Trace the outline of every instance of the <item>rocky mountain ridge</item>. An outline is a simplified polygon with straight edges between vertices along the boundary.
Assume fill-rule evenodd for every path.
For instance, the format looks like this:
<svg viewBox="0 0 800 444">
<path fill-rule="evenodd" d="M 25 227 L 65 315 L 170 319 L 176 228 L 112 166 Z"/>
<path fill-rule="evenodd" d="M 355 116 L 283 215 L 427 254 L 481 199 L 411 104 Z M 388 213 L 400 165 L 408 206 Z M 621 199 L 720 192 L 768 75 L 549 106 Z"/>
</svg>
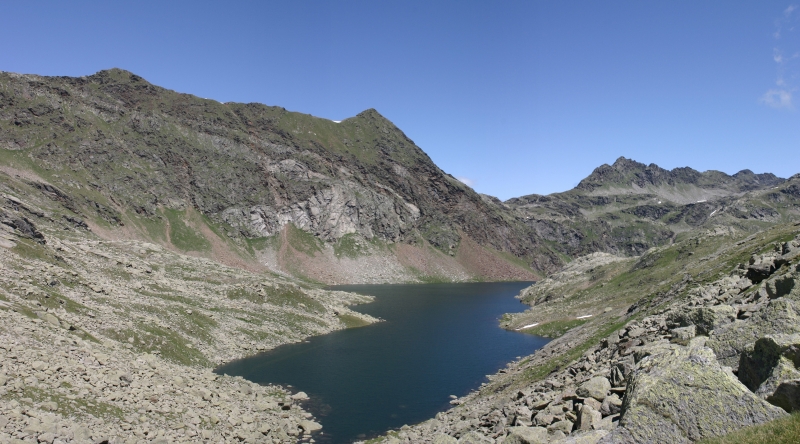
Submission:
<svg viewBox="0 0 800 444">
<path fill-rule="evenodd" d="M 253 270 L 268 270 L 326 284 L 355 283 L 530 279 L 555 271 L 574 258 L 596 251 L 632 256 L 673 241 L 683 232 L 724 224 L 753 231 L 796 215 L 799 192 L 771 174 L 698 172 L 686 167 L 670 171 L 624 159 L 598 168 L 574 190 L 547 196 L 529 195 L 503 202 L 477 193 L 442 170 L 397 127 L 372 108 L 339 123 L 260 104 L 221 103 L 160 88 L 125 70 L 113 69 L 80 78 L 0 73 L 0 162 L 6 174 L 28 176 L 39 192 L 60 203 L 62 216 L 79 220 L 105 239 L 136 239 Z"/>
<path fill-rule="evenodd" d="M 755 174 L 746 169 L 731 176 L 718 171 L 699 172 L 687 167 L 665 170 L 653 164 L 647 165 L 621 157 L 612 165 L 599 166 L 573 190 L 546 196 L 530 195 L 508 200 L 504 204 L 514 211 L 535 233 L 546 241 L 560 246 L 560 252 L 573 258 L 598 251 L 619 255 L 640 255 L 650 248 L 671 243 L 692 232 L 716 226 L 727 226 L 746 231 L 757 231 L 775 223 L 793 220 L 799 214 L 800 176 L 796 175 L 789 179 L 782 179 L 768 173 Z"/>
<path fill-rule="evenodd" d="M 195 230 L 210 243 L 212 235 L 201 231 L 215 231 L 216 237 L 239 248 L 235 253 L 253 258 L 253 245 L 268 247 L 272 254 L 283 250 L 287 224 L 313 236 L 311 250 L 342 249 L 347 257 L 361 255 L 355 243 L 376 243 L 386 250 L 399 243 L 410 248 L 374 258 L 404 271 L 405 280 L 434 279 L 463 280 L 463 276 L 490 278 L 530 278 L 533 272 L 525 262 L 532 258 L 546 267 L 555 261 L 529 237 L 525 228 L 495 205 L 439 169 L 408 137 L 373 109 L 339 123 L 260 104 L 220 103 L 162 89 L 129 72 L 115 69 L 80 78 L 44 77 L 6 73 L 0 74 L 0 143 L 12 163 L 21 169 L 33 169 L 77 215 L 108 227 L 130 226 L 141 238 L 201 253 L 206 245 L 174 245 L 156 225 L 163 224 L 167 212 L 197 212 L 201 217 Z M 301 263 L 316 255 L 290 247 L 275 270 L 330 283 L 320 271 Z M 424 263 L 431 262 L 446 270 L 457 270 L 455 276 L 428 273 Z M 464 242 L 476 250 L 457 256 Z M 336 262 L 333 254 L 322 262 Z M 510 274 L 494 270 L 498 264 Z"/>
<path fill-rule="evenodd" d="M 728 175 L 719 171 L 710 171 L 700 172 L 688 167 L 682 167 L 669 170 L 664 169 L 655 164 L 646 165 L 620 156 L 612 165 L 603 165 L 597 168 L 577 185 L 575 189 L 587 192 L 592 192 L 596 195 L 601 195 L 602 191 L 613 187 L 640 189 L 683 186 L 692 186 L 704 190 L 724 190 L 730 192 L 743 192 L 772 187 L 782 184 L 784 180 L 770 173 L 756 174 L 749 170 L 743 170 L 732 175 Z M 685 200 L 677 203 L 692 203 L 692 200 Z M 667 198 L 672 194 L 666 193 L 660 197 Z"/>
</svg>

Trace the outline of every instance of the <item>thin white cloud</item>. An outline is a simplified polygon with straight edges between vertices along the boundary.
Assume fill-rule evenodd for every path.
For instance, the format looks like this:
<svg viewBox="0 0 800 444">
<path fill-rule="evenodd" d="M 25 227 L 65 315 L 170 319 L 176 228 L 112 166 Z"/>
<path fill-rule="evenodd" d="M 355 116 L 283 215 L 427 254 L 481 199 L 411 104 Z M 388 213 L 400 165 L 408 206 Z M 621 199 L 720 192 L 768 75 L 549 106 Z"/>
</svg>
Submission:
<svg viewBox="0 0 800 444">
<path fill-rule="evenodd" d="M 785 89 L 769 89 L 761 98 L 761 102 L 773 108 L 782 109 L 793 109 L 792 92 Z"/>
<path fill-rule="evenodd" d="M 797 50 L 795 40 L 790 38 L 794 31 L 798 15 L 794 13 L 798 6 L 793 4 L 785 8 L 781 16 L 775 20 L 775 31 L 773 35 L 777 41 L 776 45 L 773 49 L 773 60 L 776 64 L 777 73 L 775 87 L 769 89 L 761 96 L 759 101 L 763 104 L 776 109 L 794 110 L 793 93 L 799 89 L 794 81 L 800 76 L 800 70 L 796 61 L 800 54 Z"/>
<path fill-rule="evenodd" d="M 465 184 L 470 187 L 473 187 L 474 183 L 474 181 L 468 178 L 464 177 L 457 177 L 456 179 L 461 182 Z"/>
</svg>

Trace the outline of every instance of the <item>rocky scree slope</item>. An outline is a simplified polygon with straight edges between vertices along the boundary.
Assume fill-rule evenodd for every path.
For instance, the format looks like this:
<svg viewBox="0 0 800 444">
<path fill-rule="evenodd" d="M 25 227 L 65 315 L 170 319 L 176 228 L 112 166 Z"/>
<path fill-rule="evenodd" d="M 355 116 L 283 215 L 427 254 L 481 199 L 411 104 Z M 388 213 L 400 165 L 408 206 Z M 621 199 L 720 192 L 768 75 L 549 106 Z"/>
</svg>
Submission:
<svg viewBox="0 0 800 444">
<path fill-rule="evenodd" d="M 131 73 L 114 69 L 79 78 L 0 73 L 0 163 L 20 171 L 31 171 L 44 180 L 43 191 L 94 228 L 104 228 L 120 237 L 133 236 L 179 250 L 235 262 L 231 257 L 258 258 L 263 267 L 327 283 L 370 281 L 371 274 L 346 276 L 365 255 L 385 269 L 383 281 L 493 279 L 528 279 L 559 264 L 560 259 L 504 208 L 441 171 L 420 148 L 375 110 L 369 110 L 339 123 L 260 104 L 221 103 L 160 88 Z M 193 219 L 195 236 L 170 236 L 170 222 Z"/>
<path fill-rule="evenodd" d="M 773 224 L 793 220 L 800 214 L 800 175 L 786 181 L 771 174 L 755 174 L 746 169 L 731 176 L 719 171 L 699 172 L 688 167 L 665 170 L 654 164 L 647 165 L 621 157 L 612 165 L 602 165 L 596 169 L 573 190 L 549 195 L 530 195 L 512 199 L 504 202 L 538 235 L 566 256 L 575 257 L 599 251 L 626 256 L 640 255 L 650 248 L 673 242 L 683 234 L 716 226 L 728 226 L 744 231 L 754 232 Z"/>
<path fill-rule="evenodd" d="M 562 285 L 555 287 L 565 295 L 506 321 L 510 328 L 536 320 L 544 324 L 591 313 L 590 321 L 575 326 L 532 355 L 508 365 L 475 392 L 451 402 L 455 407 L 425 422 L 389 433 L 375 442 L 470 443 L 686 443 L 717 436 L 782 417 L 798 409 L 800 326 L 800 224 L 783 224 L 747 237 L 726 227 L 705 231 L 670 246 L 652 249 L 640 258 L 609 260 L 596 255 L 563 276 Z M 536 293 L 527 288 L 519 296 L 537 305 Z M 587 279 L 575 279 L 581 268 Z"/>
<path fill-rule="evenodd" d="M 41 182 L 0 172 L 0 389 L 0 442 L 95 443 L 239 442 L 290 443 L 310 441 L 321 426 L 301 407 L 306 395 L 275 386 L 261 386 L 237 377 L 213 374 L 213 366 L 307 337 L 376 320 L 352 311 L 346 306 L 369 301 L 369 297 L 311 287 L 279 275 L 251 272 L 207 259 L 179 254 L 152 243 L 133 240 L 107 241 L 93 234 L 83 220 L 64 212 L 62 203 L 39 191 Z"/>
</svg>

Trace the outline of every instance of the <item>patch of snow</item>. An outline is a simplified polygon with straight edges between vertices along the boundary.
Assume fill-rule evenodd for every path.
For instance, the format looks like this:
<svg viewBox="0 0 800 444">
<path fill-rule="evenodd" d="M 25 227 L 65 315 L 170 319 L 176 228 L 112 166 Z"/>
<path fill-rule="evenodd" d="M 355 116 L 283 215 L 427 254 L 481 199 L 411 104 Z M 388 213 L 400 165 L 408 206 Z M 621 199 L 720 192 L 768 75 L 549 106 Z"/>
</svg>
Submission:
<svg viewBox="0 0 800 444">
<path fill-rule="evenodd" d="M 335 123 L 341 123 L 341 120 L 337 121 L 338 120 L 331 120 Z"/>
<path fill-rule="evenodd" d="M 534 324 L 529 324 L 515 329 L 515 331 L 517 331 L 533 327 L 539 325 L 538 323 L 532 323 Z"/>
<path fill-rule="evenodd" d="M 703 199 L 705 200 L 698 200 L 697 203 L 703 203 L 707 201 L 708 200 Z"/>
<path fill-rule="evenodd" d="M 717 211 L 718 210 L 714 210 L 709 216 L 710 217 L 714 215 Z"/>
<path fill-rule="evenodd" d="M 591 315 L 586 315 L 577 317 L 576 319 L 583 319 L 588 318 L 594 316 L 590 314 Z"/>
</svg>

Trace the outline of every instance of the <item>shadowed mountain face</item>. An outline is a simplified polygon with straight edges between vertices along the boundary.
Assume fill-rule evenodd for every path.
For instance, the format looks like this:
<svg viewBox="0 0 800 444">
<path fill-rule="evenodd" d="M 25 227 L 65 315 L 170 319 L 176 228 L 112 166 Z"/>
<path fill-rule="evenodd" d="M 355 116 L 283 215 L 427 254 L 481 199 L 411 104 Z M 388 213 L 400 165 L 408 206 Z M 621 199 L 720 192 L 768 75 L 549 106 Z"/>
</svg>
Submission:
<svg viewBox="0 0 800 444">
<path fill-rule="evenodd" d="M 774 223 L 796 213 L 797 180 L 786 182 L 770 174 L 698 172 L 686 167 L 669 171 L 620 158 L 614 165 L 599 167 L 573 191 L 547 196 L 530 195 L 504 202 L 479 194 L 439 169 L 404 133 L 373 109 L 339 123 L 260 104 L 221 103 L 160 88 L 129 72 L 115 69 L 80 78 L 36 76 L 0 73 L 0 165 L 5 176 L 23 178 L 29 186 L 62 205 L 60 216 L 81 222 L 103 237 L 132 237 L 157 242 L 174 249 L 235 264 L 295 275 L 326 283 L 357 283 L 431 280 L 527 279 L 555 270 L 568 259 L 593 250 L 632 255 L 672 240 L 676 234 L 705 224 L 732 224 L 749 230 L 749 222 Z M 709 219 L 714 211 L 726 218 Z"/>
</svg>

